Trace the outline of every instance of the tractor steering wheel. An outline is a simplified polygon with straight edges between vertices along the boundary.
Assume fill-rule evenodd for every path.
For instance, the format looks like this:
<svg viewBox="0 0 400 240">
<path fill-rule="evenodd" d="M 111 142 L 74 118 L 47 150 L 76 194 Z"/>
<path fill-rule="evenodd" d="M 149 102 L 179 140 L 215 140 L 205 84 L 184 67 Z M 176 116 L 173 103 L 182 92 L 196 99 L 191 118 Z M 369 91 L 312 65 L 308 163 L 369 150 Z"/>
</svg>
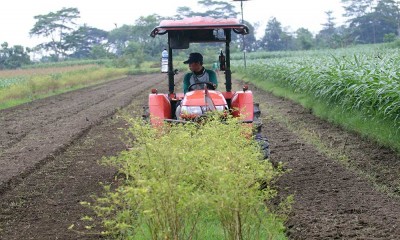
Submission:
<svg viewBox="0 0 400 240">
<path fill-rule="evenodd" d="M 188 91 L 191 91 L 195 89 L 192 89 L 192 87 L 203 84 L 206 84 L 208 89 L 213 90 L 217 89 L 216 88 L 216 85 L 214 83 L 210 82 L 200 82 L 192 84 L 188 87 Z"/>
</svg>

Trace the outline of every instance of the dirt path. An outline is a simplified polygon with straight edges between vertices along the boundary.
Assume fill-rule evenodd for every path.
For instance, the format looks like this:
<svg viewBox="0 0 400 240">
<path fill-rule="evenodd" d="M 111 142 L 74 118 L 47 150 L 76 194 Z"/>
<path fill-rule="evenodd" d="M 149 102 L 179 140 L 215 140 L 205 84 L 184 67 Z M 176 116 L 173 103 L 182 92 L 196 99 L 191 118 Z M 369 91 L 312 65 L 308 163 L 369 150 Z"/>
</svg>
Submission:
<svg viewBox="0 0 400 240">
<path fill-rule="evenodd" d="M 127 78 L 41 100 L 0 112 L 0 239 L 99 239 L 99 234 L 85 235 L 67 229 L 72 223 L 79 229 L 80 219 L 89 209 L 80 206 L 79 201 L 89 201 L 93 194 L 101 193 L 102 188 L 99 182 L 112 183 L 115 170 L 97 164 L 101 157 L 114 155 L 126 148 L 120 139 L 121 133 L 118 129 L 126 126 L 114 116 L 118 109 L 122 108 L 136 116 L 140 116 L 151 88 L 159 88 L 161 93 L 167 91 L 167 80 L 165 75 L 155 74 Z M 290 171 L 277 182 L 282 195 L 294 194 L 295 200 L 293 211 L 287 223 L 289 238 L 294 239 L 395 239 L 400 235 L 400 200 L 389 195 L 399 195 L 400 185 L 399 156 L 387 149 L 379 147 L 314 117 L 306 110 L 297 105 L 251 87 L 260 102 L 264 117 L 264 130 L 271 143 L 271 161 L 283 161 Z"/>
<path fill-rule="evenodd" d="M 293 239 L 400 239 L 400 156 L 392 151 L 362 138 L 356 134 L 344 131 L 340 128 L 313 116 L 310 111 L 290 101 L 279 98 L 259 90 L 253 86 L 252 89 L 264 112 L 265 134 L 269 137 L 271 146 L 271 162 L 283 162 L 289 171 L 277 182 L 283 197 L 293 193 L 295 202 L 293 206 L 293 211 L 287 223 L 288 231 L 288 236 Z"/>
<path fill-rule="evenodd" d="M 41 100 L 1 112 L 0 128 L 1 130 L 0 181 L 0 239 L 99 239 L 98 235 L 82 235 L 76 232 L 66 230 L 70 225 L 79 223 L 80 218 L 89 212 L 87 208 L 81 206 L 79 202 L 91 200 L 92 194 L 100 193 L 102 189 L 99 182 L 111 183 L 116 170 L 99 165 L 98 161 L 104 156 L 114 155 L 126 148 L 120 139 L 122 133 L 117 129 L 124 127 L 124 123 L 115 118 L 114 114 L 121 108 L 131 111 L 133 115 L 140 116 L 143 105 L 146 101 L 151 88 L 166 88 L 166 76 L 157 75 L 135 76 Z M 75 228 L 80 229 L 80 225 Z"/>
</svg>

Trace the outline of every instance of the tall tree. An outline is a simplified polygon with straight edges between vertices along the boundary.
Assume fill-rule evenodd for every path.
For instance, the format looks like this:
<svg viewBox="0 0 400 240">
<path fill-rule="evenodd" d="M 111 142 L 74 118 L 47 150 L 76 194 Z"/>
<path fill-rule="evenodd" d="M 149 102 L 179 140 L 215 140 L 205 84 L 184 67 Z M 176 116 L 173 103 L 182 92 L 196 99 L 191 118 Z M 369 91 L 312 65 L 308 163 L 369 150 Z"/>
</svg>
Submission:
<svg viewBox="0 0 400 240">
<path fill-rule="evenodd" d="M 235 11 L 235 6 L 225 1 L 204 0 L 201 0 L 197 2 L 199 3 L 202 8 L 208 9 L 203 13 L 204 15 L 202 16 L 208 16 L 218 18 L 233 18 L 237 17 L 238 13 L 238 12 Z"/>
<path fill-rule="evenodd" d="M 110 51 L 107 45 L 95 45 L 91 48 L 90 57 L 92 59 L 100 59 L 113 58 L 115 55 L 112 53 Z"/>
<path fill-rule="evenodd" d="M 212 17 L 217 18 L 238 18 L 239 14 L 236 10 L 236 6 L 226 1 L 205 0 L 201 0 L 197 2 L 199 6 L 195 12 L 190 8 L 186 6 L 176 8 L 178 14 L 173 18 L 180 19 L 185 17 L 204 16 Z M 244 23 L 249 27 L 250 33 L 244 37 L 244 45 L 246 51 L 254 51 L 257 47 L 255 35 L 255 29 L 253 25 L 248 22 L 244 19 Z M 232 36 L 232 42 L 237 44 L 243 46 L 243 38 L 234 33 Z M 243 50 L 243 48 L 240 49 Z"/>
<path fill-rule="evenodd" d="M 134 26 L 125 24 L 120 27 L 117 27 L 109 32 L 108 39 L 111 48 L 116 55 L 119 56 L 123 55 L 124 50 L 128 44 L 130 40 L 132 40 L 134 35 L 134 31 L 133 30 Z"/>
<path fill-rule="evenodd" d="M 19 45 L 14 45 L 13 47 L 9 47 L 7 42 L 5 42 L 1 44 L 0 55 L 0 70 L 3 69 L 14 69 L 19 68 L 24 65 L 30 64 L 31 62 L 29 54 L 30 50 L 29 48 L 24 48 L 23 46 Z"/>
<path fill-rule="evenodd" d="M 255 51 L 257 47 L 256 42 L 255 33 L 255 29 L 253 25 L 250 22 L 244 21 L 244 23 L 249 29 L 249 33 L 248 35 L 244 35 L 243 38 L 238 36 L 237 34 L 233 34 L 233 39 L 243 39 L 239 41 L 241 41 L 244 39 L 245 46 L 245 50 L 249 52 L 250 51 Z"/>
<path fill-rule="evenodd" d="M 400 29 L 399 22 L 400 24 L 399 11 L 400 13 L 399 3 L 393 0 L 380 0 L 375 9 L 374 14 L 377 28 L 376 33 L 379 42 L 383 41 L 385 35 L 390 34 L 400 34 Z"/>
<path fill-rule="evenodd" d="M 135 60 L 134 61 L 135 67 L 140 68 L 141 64 L 144 62 L 145 58 L 143 44 L 134 41 L 130 41 L 124 52 L 124 57 Z"/>
<path fill-rule="evenodd" d="M 283 38 L 285 34 L 283 30 L 280 22 L 274 17 L 272 17 L 268 22 L 266 27 L 264 36 L 261 40 L 261 47 L 264 49 L 271 51 L 275 51 L 282 50 L 284 49 L 284 45 Z"/>
<path fill-rule="evenodd" d="M 307 29 L 303 28 L 299 28 L 296 32 L 296 36 L 295 40 L 296 44 L 296 48 L 302 50 L 307 50 L 311 49 L 314 45 L 314 38 L 312 33 Z"/>
<path fill-rule="evenodd" d="M 190 7 L 184 6 L 180 7 L 178 7 L 176 11 L 177 11 L 177 14 L 173 17 L 176 19 L 182 19 L 183 17 L 194 16 L 195 14 Z"/>
<path fill-rule="evenodd" d="M 75 58 L 87 58 L 91 57 L 92 47 L 99 45 L 105 45 L 107 42 L 108 32 L 103 30 L 87 26 L 85 23 L 84 25 L 80 27 L 76 30 L 66 37 L 66 47 L 73 52 L 68 56 Z"/>
<path fill-rule="evenodd" d="M 161 22 L 164 18 L 158 15 L 155 14 L 144 17 L 141 17 L 135 21 L 135 25 L 133 26 L 133 30 L 134 34 L 132 40 L 133 41 L 141 44 L 143 48 L 141 52 L 137 51 L 138 54 L 151 55 L 156 56 L 160 54 L 163 49 L 167 46 L 167 38 L 153 38 L 149 37 L 149 33 Z"/>
<path fill-rule="evenodd" d="M 68 34 L 75 30 L 76 26 L 75 20 L 80 18 L 80 11 L 76 8 L 63 8 L 56 12 L 51 12 L 47 14 L 34 16 L 37 21 L 34 26 L 30 31 L 31 36 L 35 36 L 43 37 L 49 41 L 38 45 L 39 48 L 52 52 L 55 59 L 58 59 L 63 56 L 67 55 L 68 48 L 68 44 L 66 42 L 66 38 Z"/>
<path fill-rule="evenodd" d="M 336 18 L 332 16 L 333 12 L 331 11 L 326 11 L 325 13 L 327 16 L 327 22 L 322 24 L 323 28 L 322 30 L 325 34 L 329 35 L 333 35 L 335 32 L 335 22 L 334 22 Z"/>
<path fill-rule="evenodd" d="M 157 26 L 163 18 L 155 14 L 147 16 L 143 16 L 135 21 L 134 25 L 124 25 L 111 31 L 110 31 L 108 39 L 117 56 L 126 56 L 125 51 L 129 51 L 131 54 L 132 50 L 127 49 L 128 45 L 134 42 L 140 45 L 144 54 L 151 56 L 159 55 L 162 50 L 167 46 L 167 38 L 151 38 L 149 34 L 153 28 Z"/>
<path fill-rule="evenodd" d="M 226 1 L 205 0 L 201 0 L 197 2 L 199 6 L 199 11 L 194 11 L 192 10 L 188 7 L 178 7 L 177 10 L 178 15 L 176 15 L 177 18 L 190 17 L 199 16 L 206 17 L 204 16 L 219 18 L 233 18 L 237 17 L 238 13 L 235 9 L 235 6 Z"/>
<path fill-rule="evenodd" d="M 387 34 L 400 34 L 399 7 L 399 3 L 393 0 L 341 0 L 349 5 L 345 6 L 346 16 L 350 16 L 349 22 L 349 26 L 352 31 L 352 36 L 360 43 L 378 43 L 382 42 Z M 359 11 L 355 11 L 354 9 L 360 9 Z M 358 5 L 358 8 L 354 7 Z"/>
<path fill-rule="evenodd" d="M 340 0 L 344 5 L 344 9 L 345 11 L 344 16 L 348 18 L 347 22 L 349 23 L 349 26 L 352 31 L 353 38 L 362 43 L 376 43 L 376 26 L 374 16 L 373 14 L 374 8 L 379 0 Z"/>
<path fill-rule="evenodd" d="M 334 23 L 335 18 L 332 15 L 333 11 L 329 11 L 325 12 L 327 16 L 327 22 L 322 24 L 323 28 L 317 35 L 316 38 L 318 45 L 323 48 L 329 47 L 330 48 L 334 48 L 338 47 L 337 41 L 338 37 L 336 33 L 335 22 Z"/>
<path fill-rule="evenodd" d="M 361 17 L 373 11 L 373 7 L 376 6 L 378 0 L 341 0 L 341 2 L 345 5 L 343 6 L 345 11 L 344 16 L 349 18 L 350 22 L 353 19 Z"/>
</svg>

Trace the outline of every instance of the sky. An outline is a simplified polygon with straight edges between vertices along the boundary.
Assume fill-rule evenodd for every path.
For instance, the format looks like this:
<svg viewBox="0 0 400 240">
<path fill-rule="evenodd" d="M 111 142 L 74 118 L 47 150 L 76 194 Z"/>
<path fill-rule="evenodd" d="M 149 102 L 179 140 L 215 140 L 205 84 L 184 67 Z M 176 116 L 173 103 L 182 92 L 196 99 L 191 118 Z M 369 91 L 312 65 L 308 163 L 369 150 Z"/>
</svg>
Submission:
<svg viewBox="0 0 400 240">
<path fill-rule="evenodd" d="M 4 42 L 8 42 L 9 46 L 17 45 L 21 45 L 25 47 L 33 47 L 41 41 L 36 37 L 30 37 L 29 32 L 33 27 L 36 21 L 33 16 L 43 15 L 60 10 L 64 7 L 76 7 L 80 12 L 80 19 L 76 22 L 80 25 L 86 24 L 93 27 L 108 31 L 112 30 L 116 26 L 122 26 L 123 24 L 132 25 L 139 17 L 154 14 L 166 17 L 175 15 L 178 7 L 183 6 L 189 7 L 194 11 L 198 10 L 197 0 L 149 0 L 141 1 L 113 0 L 112 1 L 102 0 L 95 1 L 91 0 L 9 0 L 6 4 L 2 4 L 2 10 L 0 16 L 0 45 Z M 283 27 L 290 31 L 294 31 L 301 27 L 306 28 L 315 34 L 322 29 L 322 23 L 326 22 L 327 16 L 325 12 L 332 11 L 337 25 L 343 24 L 344 20 L 342 16 L 344 11 L 340 0 L 249 0 L 243 2 L 243 13 L 244 19 L 254 25 L 257 24 L 260 26 L 255 33 L 257 38 L 262 37 L 267 23 L 270 18 L 274 17 L 281 23 Z M 240 13 L 242 3 L 230 0 L 224 0 L 234 5 Z"/>
</svg>

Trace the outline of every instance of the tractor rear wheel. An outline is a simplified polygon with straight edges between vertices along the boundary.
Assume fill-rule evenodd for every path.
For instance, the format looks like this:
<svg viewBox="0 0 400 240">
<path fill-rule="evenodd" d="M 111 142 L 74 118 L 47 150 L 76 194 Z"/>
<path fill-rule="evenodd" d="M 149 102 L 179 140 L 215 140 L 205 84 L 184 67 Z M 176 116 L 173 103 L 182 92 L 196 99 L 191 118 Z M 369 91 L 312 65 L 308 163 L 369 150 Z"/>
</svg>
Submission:
<svg viewBox="0 0 400 240">
<path fill-rule="evenodd" d="M 262 132 L 261 131 L 262 124 L 261 117 L 261 111 L 258 103 L 253 103 L 254 108 L 253 117 L 253 123 L 255 128 L 255 132 L 258 133 Z"/>
<path fill-rule="evenodd" d="M 260 150 L 262 154 L 262 159 L 268 159 L 270 155 L 270 151 L 268 138 L 264 136 L 263 136 L 259 133 L 258 132 L 255 136 L 255 140 L 256 140 L 260 147 Z"/>
<path fill-rule="evenodd" d="M 264 136 L 262 136 L 261 132 L 262 124 L 263 126 L 261 119 L 261 111 L 258 103 L 253 103 L 254 108 L 253 117 L 254 130 L 255 132 L 254 138 L 258 143 L 260 147 L 262 155 L 262 159 L 267 159 L 269 158 L 270 152 L 268 138 Z"/>
</svg>

